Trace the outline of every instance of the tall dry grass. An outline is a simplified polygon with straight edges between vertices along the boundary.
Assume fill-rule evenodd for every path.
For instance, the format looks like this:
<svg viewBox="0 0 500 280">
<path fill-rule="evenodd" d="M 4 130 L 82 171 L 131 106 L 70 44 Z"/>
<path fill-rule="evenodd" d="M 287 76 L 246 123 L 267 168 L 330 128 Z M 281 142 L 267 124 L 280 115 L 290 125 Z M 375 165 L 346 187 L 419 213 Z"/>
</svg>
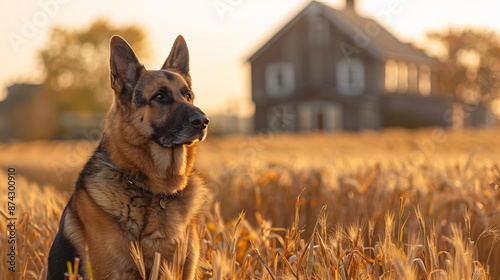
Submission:
<svg viewBox="0 0 500 280">
<path fill-rule="evenodd" d="M 7 209 L 8 196 L 7 181 L 7 174 L 6 170 L 0 170 L 0 177 L 2 181 L 0 191 L 0 242 L 2 250 L 0 257 L 0 279 L 45 279 L 48 255 L 50 247 L 59 227 L 59 220 L 65 205 L 70 195 L 60 193 L 50 186 L 41 187 L 35 183 L 31 183 L 23 177 L 16 174 L 16 195 L 14 201 L 16 206 L 15 213 L 16 223 L 15 244 L 8 243 L 8 239 L 10 234 L 7 230 L 7 218 L 11 218 Z M 6 262 L 11 258 L 7 256 L 8 250 L 13 244 L 16 248 L 15 252 L 16 258 L 15 269 L 16 273 L 10 273 L 8 269 L 11 265 Z"/>
<path fill-rule="evenodd" d="M 212 140 L 201 145 L 198 168 L 216 194 L 216 202 L 208 213 L 206 223 L 199 230 L 203 238 L 200 271 L 205 279 L 500 279 L 500 169 L 496 162 L 500 153 L 499 132 L 486 130 L 458 132 L 446 132 L 446 141 L 433 137 L 433 130 L 408 131 L 393 130 L 380 133 L 343 133 L 332 135 L 273 135 L 267 138 L 257 137 L 252 138 L 232 137 Z M 0 147 L 0 166 L 16 166 L 19 178 L 17 182 L 17 274 L 7 274 L 5 253 L 0 256 L 0 279 L 45 279 L 47 254 L 58 227 L 58 219 L 69 196 L 60 190 L 71 190 L 65 184 L 73 180 L 79 169 L 88 156 L 82 147 L 92 147 L 86 142 L 66 143 L 7 144 Z M 159 255 L 157 271 L 144 271 L 147 279 L 152 273 L 170 280 L 178 276 L 185 253 L 181 246 L 175 263 L 163 263 Z M 6 245 L 5 219 L 0 216 L 0 243 Z M 67 167 L 63 176 L 55 177 L 54 161 Z M 0 206 L 6 203 L 6 191 L 4 187 L 0 191 Z M 33 173 L 44 173 L 39 181 Z M 37 160 L 41 163 L 36 170 Z"/>
<path fill-rule="evenodd" d="M 243 229 L 236 242 L 239 252 L 231 253 L 232 235 L 226 224 L 216 222 L 211 237 L 223 232 L 223 236 L 218 243 L 216 238 L 211 238 L 207 251 L 214 250 L 225 260 L 237 259 L 236 264 L 240 264 L 228 271 L 234 271 L 244 267 L 246 254 L 252 256 L 253 260 L 249 274 L 273 279 L 285 276 L 292 279 L 386 279 L 487 279 L 500 277 L 500 239 L 499 190 L 500 170 L 498 166 L 472 168 L 461 165 L 438 172 L 431 166 L 423 166 L 419 168 L 406 168 L 402 165 L 385 168 L 375 165 L 335 179 L 328 176 L 328 170 L 294 170 L 277 164 L 255 171 L 252 176 L 235 174 L 229 186 L 220 186 L 219 199 L 221 211 L 215 211 L 216 215 L 209 220 L 223 221 L 221 212 L 233 213 L 244 208 L 247 212 L 247 220 L 242 224 Z M 205 257 L 213 261 L 213 251 Z M 294 198 L 303 193 L 293 205 Z"/>
</svg>

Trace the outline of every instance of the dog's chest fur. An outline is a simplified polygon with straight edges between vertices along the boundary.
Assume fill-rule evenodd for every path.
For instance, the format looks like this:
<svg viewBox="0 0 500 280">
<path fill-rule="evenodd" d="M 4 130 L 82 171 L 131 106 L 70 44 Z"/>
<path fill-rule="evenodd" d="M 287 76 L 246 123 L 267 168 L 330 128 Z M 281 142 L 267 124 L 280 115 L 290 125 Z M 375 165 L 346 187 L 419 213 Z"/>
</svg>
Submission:
<svg viewBox="0 0 500 280">
<path fill-rule="evenodd" d="M 205 197 L 207 193 L 205 187 L 196 176 L 190 176 L 187 186 L 177 194 L 168 196 L 155 195 L 141 189 L 141 183 L 135 183 L 131 185 L 119 174 L 112 178 L 88 182 L 86 190 L 94 200 L 97 205 L 108 215 L 110 219 L 120 230 L 129 241 L 139 241 L 145 255 L 151 252 L 162 252 L 163 256 L 173 254 L 181 238 L 185 236 L 185 232 L 189 225 L 197 219 Z M 98 175 L 91 178 L 103 178 Z"/>
<path fill-rule="evenodd" d="M 144 194 L 137 190 L 128 191 L 131 192 L 125 198 L 126 201 L 121 201 L 122 211 L 123 215 L 120 215 L 118 223 L 124 232 L 128 233 L 129 237 L 134 240 L 140 240 L 144 250 L 150 250 L 164 252 L 174 248 L 179 240 L 172 239 L 171 236 L 183 236 L 183 232 L 190 220 L 189 210 L 184 208 L 186 200 L 182 193 L 175 196 L 162 197 L 157 195 Z"/>
<path fill-rule="evenodd" d="M 179 207 L 183 206 L 179 203 L 184 201 L 182 194 L 173 196 L 164 197 L 141 192 L 140 190 L 126 190 L 124 196 L 120 196 L 112 197 L 113 203 L 121 208 L 121 212 L 118 218 L 118 222 L 125 232 L 129 232 L 134 238 L 145 237 L 155 238 L 149 235 L 156 231 L 160 231 L 168 226 L 170 221 L 178 223 L 179 217 Z M 165 236 L 157 236 L 160 238 Z"/>
</svg>

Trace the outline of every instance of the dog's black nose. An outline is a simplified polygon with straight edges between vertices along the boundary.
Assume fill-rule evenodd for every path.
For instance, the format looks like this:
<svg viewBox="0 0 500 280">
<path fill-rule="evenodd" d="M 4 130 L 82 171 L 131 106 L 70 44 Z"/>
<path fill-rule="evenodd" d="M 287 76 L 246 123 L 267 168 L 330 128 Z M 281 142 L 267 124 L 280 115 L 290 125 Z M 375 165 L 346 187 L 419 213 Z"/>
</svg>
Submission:
<svg viewBox="0 0 500 280">
<path fill-rule="evenodd" d="M 190 117 L 189 120 L 190 124 L 195 128 L 199 129 L 203 129 L 206 128 L 209 122 L 209 120 L 207 116 L 203 114 L 197 114 L 195 115 Z"/>
</svg>

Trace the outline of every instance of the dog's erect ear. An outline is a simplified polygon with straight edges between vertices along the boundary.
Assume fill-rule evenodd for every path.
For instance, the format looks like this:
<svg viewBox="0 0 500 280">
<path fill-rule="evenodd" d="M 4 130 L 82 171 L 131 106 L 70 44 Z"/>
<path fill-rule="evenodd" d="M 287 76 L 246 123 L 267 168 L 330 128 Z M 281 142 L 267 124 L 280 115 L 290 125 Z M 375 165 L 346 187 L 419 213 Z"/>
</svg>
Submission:
<svg viewBox="0 0 500 280">
<path fill-rule="evenodd" d="M 121 96 L 127 94 L 131 94 L 131 90 L 139 78 L 140 72 L 144 67 L 139 62 L 133 50 L 124 39 L 116 35 L 110 39 L 110 72 L 111 86 L 115 91 L 115 93 L 120 95 L 120 100 L 123 102 L 128 100 L 128 96 Z"/>
<path fill-rule="evenodd" d="M 162 69 L 176 72 L 182 76 L 183 76 L 187 83 L 191 86 L 191 78 L 189 72 L 189 53 L 187 45 L 182 35 L 179 35 L 176 39 L 171 50 L 169 55 L 162 67 Z"/>
</svg>

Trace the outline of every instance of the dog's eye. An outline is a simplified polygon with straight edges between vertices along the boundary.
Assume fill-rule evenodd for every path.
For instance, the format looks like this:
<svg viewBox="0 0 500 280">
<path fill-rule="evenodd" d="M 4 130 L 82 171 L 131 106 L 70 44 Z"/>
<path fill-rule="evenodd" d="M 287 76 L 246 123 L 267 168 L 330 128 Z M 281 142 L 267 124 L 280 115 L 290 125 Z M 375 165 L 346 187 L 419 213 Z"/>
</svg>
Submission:
<svg viewBox="0 0 500 280">
<path fill-rule="evenodd" d="M 154 101 L 162 103 L 169 103 L 173 102 L 173 99 L 172 94 L 168 89 L 167 87 L 160 87 L 152 96 L 151 100 Z"/>
<path fill-rule="evenodd" d="M 192 99 L 192 95 L 190 93 L 186 93 L 186 97 L 187 101 L 191 101 Z"/>
<path fill-rule="evenodd" d="M 155 100 L 160 101 L 164 100 L 165 98 L 163 94 L 157 94 L 154 98 Z"/>
</svg>

